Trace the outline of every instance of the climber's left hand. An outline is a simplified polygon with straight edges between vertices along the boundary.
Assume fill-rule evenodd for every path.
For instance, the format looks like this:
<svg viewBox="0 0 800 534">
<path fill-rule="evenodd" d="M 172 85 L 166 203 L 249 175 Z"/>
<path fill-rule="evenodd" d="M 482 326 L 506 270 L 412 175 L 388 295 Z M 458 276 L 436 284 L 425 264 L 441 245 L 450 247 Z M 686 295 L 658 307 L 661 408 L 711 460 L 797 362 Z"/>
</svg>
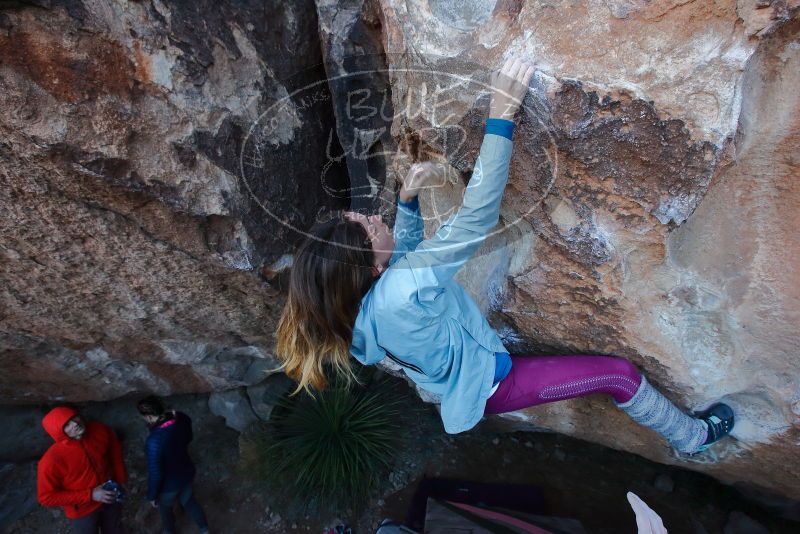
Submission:
<svg viewBox="0 0 800 534">
<path fill-rule="evenodd" d="M 534 72 L 533 64 L 516 57 L 508 60 L 500 70 L 494 73 L 491 83 L 492 89 L 489 117 L 509 120 L 513 120 L 515 114 L 522 102 L 528 90 L 528 84 Z"/>
</svg>

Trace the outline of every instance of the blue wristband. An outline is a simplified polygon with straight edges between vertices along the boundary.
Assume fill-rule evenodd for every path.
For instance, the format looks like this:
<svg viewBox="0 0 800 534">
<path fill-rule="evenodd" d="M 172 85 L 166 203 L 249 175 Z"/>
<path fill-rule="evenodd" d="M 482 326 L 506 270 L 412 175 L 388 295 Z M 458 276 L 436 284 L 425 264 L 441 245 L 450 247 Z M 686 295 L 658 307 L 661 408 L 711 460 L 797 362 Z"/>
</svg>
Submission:
<svg viewBox="0 0 800 534">
<path fill-rule="evenodd" d="M 514 122 L 509 120 L 496 118 L 487 118 L 485 132 L 487 134 L 492 134 L 504 137 L 512 141 L 513 130 L 515 125 Z"/>
<path fill-rule="evenodd" d="M 413 211 L 417 211 L 419 208 L 419 204 L 418 197 L 414 196 L 412 200 L 408 202 L 403 202 L 400 198 L 399 191 L 397 194 L 397 203 L 407 209 Z"/>
</svg>

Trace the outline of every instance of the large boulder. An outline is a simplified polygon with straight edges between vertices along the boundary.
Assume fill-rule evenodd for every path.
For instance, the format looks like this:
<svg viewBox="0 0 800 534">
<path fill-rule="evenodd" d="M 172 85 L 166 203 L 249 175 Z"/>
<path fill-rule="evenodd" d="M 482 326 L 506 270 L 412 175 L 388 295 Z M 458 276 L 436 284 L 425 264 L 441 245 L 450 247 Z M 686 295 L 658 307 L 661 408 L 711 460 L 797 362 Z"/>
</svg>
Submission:
<svg viewBox="0 0 800 534">
<path fill-rule="evenodd" d="M 796 356 L 800 312 L 798 159 L 799 0 L 702 2 L 627 0 L 551 2 L 508 0 L 358 0 L 141 2 L 70 0 L 4 3 L 0 22 L 0 403 L 103 400 L 131 394 L 237 390 L 239 405 L 256 404 L 264 417 L 272 393 L 258 385 L 276 364 L 271 352 L 291 251 L 320 213 L 335 207 L 378 209 L 391 217 L 397 178 L 413 161 L 435 160 L 447 165 L 446 180 L 421 195 L 428 236 L 458 207 L 477 154 L 488 101 L 488 73 L 512 55 L 527 55 L 539 65 L 515 132 L 515 150 L 499 226 L 457 278 L 470 291 L 513 353 L 605 353 L 629 357 L 664 392 L 687 410 L 724 398 L 738 410 L 736 436 L 693 461 L 674 457 L 659 437 L 633 424 L 605 399 L 581 399 L 518 412 L 503 419 L 508 428 L 530 427 L 561 432 L 799 498 L 800 380 Z"/>
<path fill-rule="evenodd" d="M 153 2 L 55 0 L 4 4 L 0 14 L 0 235 L 0 402 L 17 402 L 102 400 L 145 391 L 166 394 L 224 389 L 258 383 L 275 364 L 272 349 L 275 320 L 282 304 L 273 264 L 302 237 L 301 231 L 319 210 L 347 204 L 326 194 L 317 174 L 327 159 L 324 147 L 335 128 L 321 61 L 314 2 L 245 1 Z M 293 99 L 295 88 L 319 81 L 323 107 L 308 106 Z M 337 163 L 328 170 L 327 179 L 335 184 L 347 178 Z M 260 120 L 268 110 L 277 121 L 263 125 Z"/>
<path fill-rule="evenodd" d="M 363 38 L 363 28 L 381 29 L 383 58 L 372 65 L 387 64 L 393 113 L 383 118 L 397 145 L 377 196 L 390 199 L 399 173 L 412 161 L 430 159 L 449 164 L 450 178 L 421 195 L 428 236 L 459 204 L 482 137 L 482 119 L 486 117 L 488 73 L 512 56 L 524 55 L 536 62 L 538 69 L 518 119 L 509 182 L 503 202 L 500 225 L 457 278 L 473 294 L 513 353 L 613 353 L 632 360 L 659 388 L 685 409 L 699 409 L 720 398 L 730 402 L 739 414 L 735 437 L 696 459 L 676 458 L 659 436 L 632 423 L 606 399 L 580 399 L 517 412 L 506 418 L 508 428 L 531 427 L 562 432 L 670 463 L 680 463 L 732 482 L 741 482 L 800 498 L 800 467 L 796 460 L 800 421 L 800 371 L 797 360 L 800 313 L 800 272 L 794 259 L 800 254 L 798 164 L 800 56 L 798 2 L 738 1 L 704 3 L 627 1 L 533 2 L 483 0 L 467 4 L 450 0 L 317 0 L 320 26 Z M 364 65 L 335 40 L 324 40 L 328 74 L 341 78 L 349 65 Z M 375 98 L 348 110 L 374 117 Z M 358 116 L 337 117 L 339 128 L 360 122 Z"/>
</svg>

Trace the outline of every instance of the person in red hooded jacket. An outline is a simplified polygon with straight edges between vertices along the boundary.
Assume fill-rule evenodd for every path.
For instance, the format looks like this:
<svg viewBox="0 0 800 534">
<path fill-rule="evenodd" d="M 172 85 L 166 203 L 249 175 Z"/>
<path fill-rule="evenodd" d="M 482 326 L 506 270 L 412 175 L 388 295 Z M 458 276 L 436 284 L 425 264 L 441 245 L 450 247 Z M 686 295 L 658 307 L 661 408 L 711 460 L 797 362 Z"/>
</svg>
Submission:
<svg viewBox="0 0 800 534">
<path fill-rule="evenodd" d="M 55 442 L 45 453 L 38 464 L 37 493 L 39 503 L 45 506 L 63 506 L 67 518 L 71 520 L 73 530 L 78 534 L 114 534 L 121 533 L 121 504 L 116 501 L 116 493 L 102 487 L 110 479 L 121 485 L 125 484 L 128 478 L 123 460 L 121 444 L 111 427 L 95 421 L 87 421 L 74 409 L 66 407 L 55 407 L 43 418 L 42 425 Z"/>
</svg>

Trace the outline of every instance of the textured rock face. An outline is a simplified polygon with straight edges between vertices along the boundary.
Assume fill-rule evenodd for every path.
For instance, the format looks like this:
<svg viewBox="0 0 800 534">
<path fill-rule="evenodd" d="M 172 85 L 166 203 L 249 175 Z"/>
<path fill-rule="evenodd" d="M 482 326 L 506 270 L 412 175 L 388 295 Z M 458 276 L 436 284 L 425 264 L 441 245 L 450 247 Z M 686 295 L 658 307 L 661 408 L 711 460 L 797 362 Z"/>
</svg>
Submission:
<svg viewBox="0 0 800 534">
<path fill-rule="evenodd" d="M 290 228 L 338 201 L 323 194 L 318 172 L 326 160 L 324 149 L 334 122 L 329 102 L 322 109 L 287 98 L 295 87 L 323 78 L 315 12 L 311 2 L 193 2 L 53 1 L 0 10 L 0 228 L 0 398 L 3 402 L 110 399 L 133 391 L 194 392 L 256 383 L 274 363 L 271 351 L 274 321 L 282 303 L 269 267 L 301 237 Z M 280 102 L 274 128 L 259 127 L 259 117 Z M 333 184 L 342 180 L 343 175 L 335 165 L 328 176 Z M 317 99 L 331 100 L 324 82 Z"/>
<path fill-rule="evenodd" d="M 800 317 L 798 143 L 800 55 L 797 1 L 650 2 L 643 0 L 532 2 L 513 0 L 324 0 L 297 2 L 146 2 L 57 0 L 15 4 L 0 15 L 0 403 L 101 400 L 147 391 L 162 394 L 230 389 L 256 384 L 275 363 L 269 351 L 281 300 L 281 271 L 301 233 L 321 210 L 349 205 L 392 213 L 396 178 L 413 161 L 431 159 L 449 164 L 446 180 L 421 196 L 429 235 L 459 204 L 481 140 L 489 71 L 511 55 L 529 55 L 540 66 L 517 124 L 511 172 L 498 229 L 459 275 L 513 352 L 613 353 L 632 359 L 670 398 L 690 410 L 724 398 L 739 412 L 735 439 L 692 463 L 672 457 L 659 437 L 634 425 L 602 398 L 564 402 L 509 415 L 503 424 L 554 430 L 800 498 L 797 449 L 800 432 L 800 370 L 797 364 Z M 270 393 L 259 386 L 234 392 L 259 415 Z"/>
<path fill-rule="evenodd" d="M 384 119 L 399 148 L 386 169 L 400 171 L 412 160 L 433 159 L 450 163 L 453 178 L 421 196 L 429 236 L 458 204 L 481 139 L 489 71 L 517 53 L 533 58 L 539 67 L 517 124 L 514 154 L 499 227 L 458 277 L 484 308 L 511 351 L 618 354 L 634 361 L 664 392 L 686 409 L 698 409 L 723 398 L 738 410 L 737 436 L 702 459 L 678 460 L 655 434 L 637 427 L 602 399 L 568 401 L 508 415 L 506 425 L 553 429 L 667 462 L 681 462 L 729 481 L 743 482 L 800 498 L 797 458 L 800 393 L 797 328 L 800 324 L 800 277 L 793 259 L 800 251 L 798 169 L 798 39 L 797 2 L 724 2 L 704 3 L 627 1 L 547 2 L 426 0 L 418 2 L 379 0 L 378 20 L 389 74 L 393 113 Z M 321 26 L 357 35 L 376 10 L 374 2 L 317 1 Z M 343 56 L 348 50 L 334 43 L 326 48 L 326 66 L 338 75 L 356 61 Z M 358 127 L 352 117 L 337 116 L 340 129 Z M 334 3 L 350 16 L 331 17 Z M 392 190 L 396 177 L 389 172 L 383 185 Z"/>
<path fill-rule="evenodd" d="M 324 60 L 336 119 L 337 133 L 342 149 L 342 158 L 347 167 L 349 182 L 350 208 L 354 210 L 381 210 L 388 215 L 393 209 L 394 195 L 385 189 L 387 173 L 397 147 L 391 131 L 392 97 L 386 61 L 383 49 L 379 8 L 377 3 L 360 0 L 318 0 L 316 4 L 319 16 L 319 26 L 322 48 L 327 51 Z"/>
</svg>

